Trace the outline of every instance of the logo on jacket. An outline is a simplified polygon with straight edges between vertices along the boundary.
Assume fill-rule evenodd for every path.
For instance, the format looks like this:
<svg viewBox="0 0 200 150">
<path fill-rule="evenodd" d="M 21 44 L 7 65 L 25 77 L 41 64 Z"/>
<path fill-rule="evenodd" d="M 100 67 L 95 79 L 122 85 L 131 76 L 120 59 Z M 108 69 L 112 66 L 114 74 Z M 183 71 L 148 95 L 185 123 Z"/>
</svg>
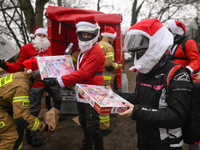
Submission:
<svg viewBox="0 0 200 150">
<path fill-rule="evenodd" d="M 179 81 L 186 81 L 190 82 L 189 74 L 185 72 L 184 72 L 177 74 L 174 78 L 174 80 Z"/>
</svg>

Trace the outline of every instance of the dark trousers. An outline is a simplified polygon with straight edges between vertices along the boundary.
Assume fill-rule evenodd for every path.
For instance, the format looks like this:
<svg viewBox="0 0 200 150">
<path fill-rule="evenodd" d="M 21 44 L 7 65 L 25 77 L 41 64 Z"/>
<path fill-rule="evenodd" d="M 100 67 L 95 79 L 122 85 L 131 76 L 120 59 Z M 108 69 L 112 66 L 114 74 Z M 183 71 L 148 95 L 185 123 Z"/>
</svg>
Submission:
<svg viewBox="0 0 200 150">
<path fill-rule="evenodd" d="M 31 114 L 32 115 L 37 117 L 40 111 L 41 107 L 41 101 L 43 94 L 45 91 L 52 97 L 54 102 L 54 106 L 52 107 L 54 107 L 59 110 L 60 110 L 61 105 L 62 101 L 61 92 L 60 94 L 60 89 L 59 85 L 54 85 L 56 86 L 50 86 L 52 87 L 47 86 L 43 87 L 32 87 L 30 92 L 29 95 L 29 99 L 30 103 L 29 106 L 29 110 Z"/>
<path fill-rule="evenodd" d="M 85 144 L 92 144 L 93 141 L 95 148 L 95 150 L 103 150 L 103 138 L 102 133 L 100 129 L 99 122 L 100 121 L 98 112 L 89 105 L 91 104 L 86 103 L 82 103 L 78 102 L 77 104 L 77 108 L 79 113 L 79 121 L 83 130 L 85 139 Z"/>
</svg>

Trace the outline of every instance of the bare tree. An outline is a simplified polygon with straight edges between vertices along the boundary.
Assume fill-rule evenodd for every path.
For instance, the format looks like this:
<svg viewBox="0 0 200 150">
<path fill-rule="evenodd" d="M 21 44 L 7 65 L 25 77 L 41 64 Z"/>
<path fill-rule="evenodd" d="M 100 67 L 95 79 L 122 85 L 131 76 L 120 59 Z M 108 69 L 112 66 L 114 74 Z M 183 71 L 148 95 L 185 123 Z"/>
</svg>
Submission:
<svg viewBox="0 0 200 150">
<path fill-rule="evenodd" d="M 28 34 L 31 33 L 36 26 L 42 26 L 43 28 L 44 6 L 49 0 L 36 0 L 35 5 L 37 7 L 33 8 L 33 7 L 30 0 L 2 0 L 0 4 L 0 8 L 3 18 L 3 22 L 5 23 L 7 30 L 5 30 L 5 27 L 1 28 L 0 29 L 0 34 L 4 34 L 11 37 L 12 36 L 16 43 L 19 49 L 22 45 L 29 43 L 30 41 Z"/>
<path fill-rule="evenodd" d="M 143 0 L 141 4 L 140 4 L 138 8 L 137 5 L 138 0 L 134 0 L 132 7 L 132 13 L 131 26 L 135 24 L 137 21 L 138 16 L 143 4 L 145 1 L 146 0 Z"/>
</svg>

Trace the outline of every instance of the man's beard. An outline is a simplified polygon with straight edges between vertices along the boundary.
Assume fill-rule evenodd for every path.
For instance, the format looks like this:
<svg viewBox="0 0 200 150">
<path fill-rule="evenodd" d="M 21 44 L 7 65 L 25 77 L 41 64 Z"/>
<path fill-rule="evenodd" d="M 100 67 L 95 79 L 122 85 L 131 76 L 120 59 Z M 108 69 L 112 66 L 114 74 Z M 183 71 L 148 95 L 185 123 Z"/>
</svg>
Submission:
<svg viewBox="0 0 200 150">
<path fill-rule="evenodd" d="M 78 41 L 80 42 L 78 44 L 81 51 L 81 53 L 83 53 L 91 49 L 93 45 L 92 41 L 88 41 L 86 45 L 85 42 Z"/>
<path fill-rule="evenodd" d="M 49 48 L 50 44 L 49 40 L 46 38 L 41 38 L 37 36 L 36 35 L 35 39 L 32 40 L 33 46 L 37 51 L 38 49 L 38 53 L 43 52 L 44 52 Z"/>
</svg>

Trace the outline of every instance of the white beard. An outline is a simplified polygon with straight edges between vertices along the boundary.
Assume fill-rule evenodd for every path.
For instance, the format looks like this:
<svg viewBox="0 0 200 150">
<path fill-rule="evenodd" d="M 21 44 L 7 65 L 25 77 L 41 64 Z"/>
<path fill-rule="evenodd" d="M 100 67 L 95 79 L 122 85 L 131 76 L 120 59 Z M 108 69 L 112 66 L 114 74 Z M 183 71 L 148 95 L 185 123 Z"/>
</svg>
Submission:
<svg viewBox="0 0 200 150">
<path fill-rule="evenodd" d="M 32 40 L 33 46 L 38 52 L 38 53 L 43 52 L 44 52 L 48 49 L 50 45 L 50 41 L 46 38 L 43 38 L 43 39 L 37 36 L 36 35 L 35 39 Z"/>
<path fill-rule="evenodd" d="M 78 44 L 81 51 L 81 53 L 83 53 L 91 49 L 93 45 L 92 41 L 88 41 L 87 43 L 79 41 L 79 43 Z"/>
</svg>

